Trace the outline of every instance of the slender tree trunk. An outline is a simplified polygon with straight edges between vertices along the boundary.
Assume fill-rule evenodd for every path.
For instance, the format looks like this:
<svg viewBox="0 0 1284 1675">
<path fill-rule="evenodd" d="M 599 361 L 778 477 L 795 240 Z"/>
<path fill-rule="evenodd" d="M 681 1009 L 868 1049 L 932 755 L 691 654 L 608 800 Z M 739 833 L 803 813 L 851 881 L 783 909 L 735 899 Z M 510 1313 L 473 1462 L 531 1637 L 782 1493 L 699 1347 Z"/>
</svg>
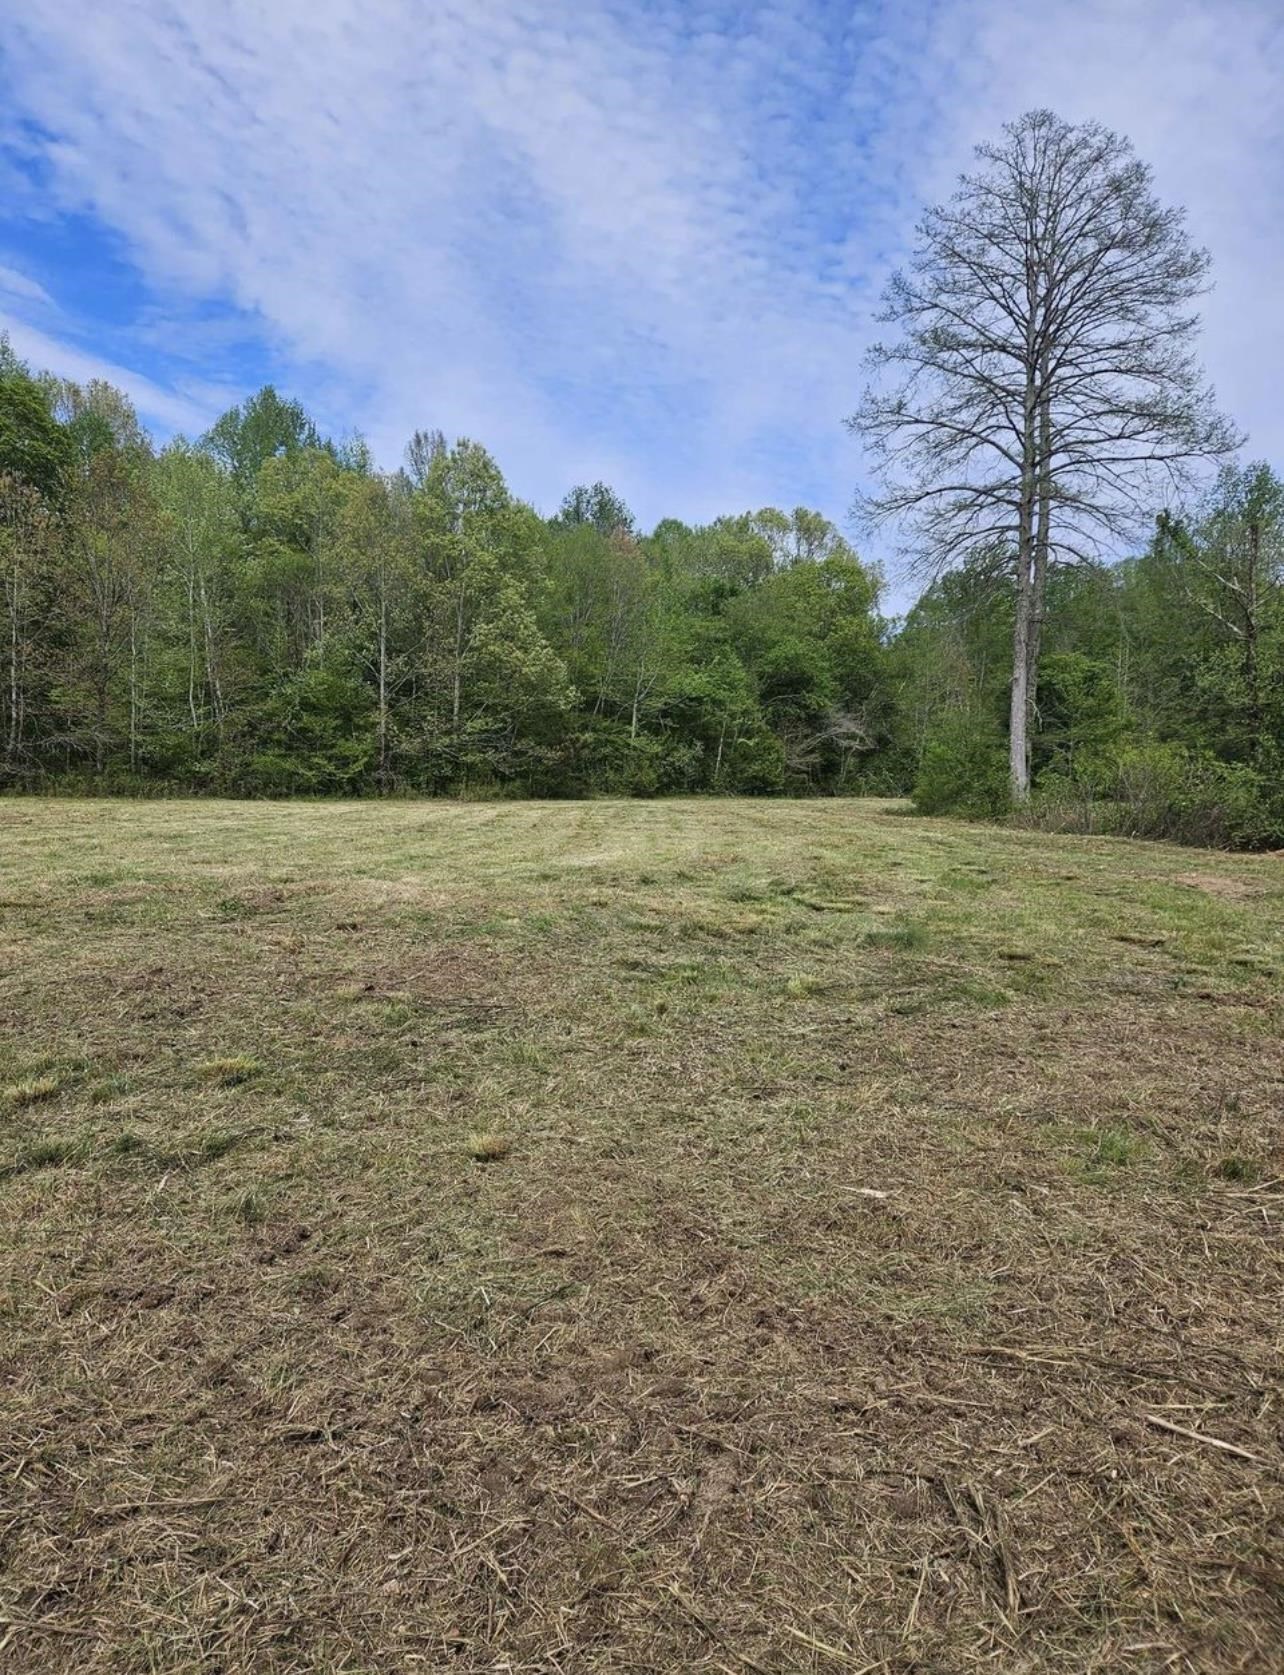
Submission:
<svg viewBox="0 0 1284 1675">
<path fill-rule="evenodd" d="M 197 634 L 195 604 L 195 584 L 194 565 L 189 552 L 188 583 L 187 591 L 188 597 L 189 658 L 188 677 L 188 703 L 193 735 L 199 730 L 199 725 L 196 698 Z"/>
<path fill-rule="evenodd" d="M 110 665 L 111 651 L 111 632 L 108 608 L 104 603 L 100 603 L 98 660 L 96 700 L 96 719 L 95 766 L 97 775 L 101 777 L 105 769 L 105 755 L 109 710 L 111 671 Z"/>
<path fill-rule="evenodd" d="M 139 701 L 137 625 L 136 613 L 131 610 L 130 623 L 130 684 L 129 707 L 129 753 L 131 773 L 136 772 Z"/>
<path fill-rule="evenodd" d="M 452 730 L 457 739 L 460 730 L 461 712 L 461 695 L 462 659 L 464 640 L 464 594 L 461 586 L 457 594 L 455 634 L 452 685 Z"/>
<path fill-rule="evenodd" d="M 1029 726 L 1031 707 L 1031 648 L 1034 628 L 1036 456 L 1036 433 L 1035 368 L 1032 353 L 1027 363 L 1024 405 L 1018 531 L 1017 572 L 1009 737 L 1009 772 L 1011 796 L 1017 804 L 1028 800 L 1030 783 Z M 1028 339 L 1032 338 L 1033 319 L 1028 329 Z"/>
<path fill-rule="evenodd" d="M 1249 702 L 1250 753 L 1254 762 L 1260 758 L 1264 740 L 1265 720 L 1260 678 L 1258 636 L 1259 632 L 1258 585 L 1261 550 L 1261 524 L 1253 517 L 1248 530 L 1248 574 L 1245 595 L 1245 620 L 1243 674 Z"/>
<path fill-rule="evenodd" d="M 213 624 L 204 577 L 199 582 L 205 665 L 205 677 L 206 691 L 213 708 L 216 728 L 221 743 L 223 734 L 225 715 L 225 707 L 215 650 Z"/>
<path fill-rule="evenodd" d="M 386 790 L 387 770 L 388 701 L 387 694 L 387 602 L 386 588 L 381 591 L 380 602 L 378 645 L 378 772 L 381 788 Z"/>
<path fill-rule="evenodd" d="M 1052 482 L 1051 469 L 1052 428 L 1049 399 L 1043 394 L 1039 404 L 1039 456 L 1037 474 L 1037 504 L 1031 589 L 1031 615 L 1028 645 L 1027 713 L 1032 716 L 1037 712 L 1038 672 L 1045 611 L 1051 523 Z M 1048 371 L 1046 353 L 1041 368 L 1041 384 L 1046 391 Z"/>
<path fill-rule="evenodd" d="M 7 735 L 7 759 L 11 765 L 15 764 L 21 740 L 22 723 L 21 638 L 20 618 L 21 604 L 21 574 L 15 557 L 9 584 L 10 644 L 9 649 L 9 711 Z"/>
<path fill-rule="evenodd" d="M 1014 801 L 1025 802 L 1029 793 L 1029 750 L 1028 729 L 1030 704 L 1029 687 L 1030 575 L 1023 565 L 1018 581 L 1017 612 L 1014 639 L 1014 666 L 1011 686 L 1009 772 L 1011 793 Z"/>
</svg>

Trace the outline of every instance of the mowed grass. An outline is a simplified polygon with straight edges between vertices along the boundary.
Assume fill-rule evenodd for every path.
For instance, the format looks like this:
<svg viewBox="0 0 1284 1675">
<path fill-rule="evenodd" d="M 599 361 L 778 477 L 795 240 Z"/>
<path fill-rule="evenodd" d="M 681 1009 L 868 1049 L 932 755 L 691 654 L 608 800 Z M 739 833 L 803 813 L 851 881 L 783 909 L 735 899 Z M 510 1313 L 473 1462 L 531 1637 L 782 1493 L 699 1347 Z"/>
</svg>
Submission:
<svg viewBox="0 0 1284 1675">
<path fill-rule="evenodd" d="M 0 1664 L 12 1671 L 401 1675 L 408 1671 L 651 1672 L 1267 1671 L 1284 1645 L 1281 1351 L 1284 861 L 922 821 L 879 802 L 228 804 L 9 801 L 0 805 Z"/>
</svg>

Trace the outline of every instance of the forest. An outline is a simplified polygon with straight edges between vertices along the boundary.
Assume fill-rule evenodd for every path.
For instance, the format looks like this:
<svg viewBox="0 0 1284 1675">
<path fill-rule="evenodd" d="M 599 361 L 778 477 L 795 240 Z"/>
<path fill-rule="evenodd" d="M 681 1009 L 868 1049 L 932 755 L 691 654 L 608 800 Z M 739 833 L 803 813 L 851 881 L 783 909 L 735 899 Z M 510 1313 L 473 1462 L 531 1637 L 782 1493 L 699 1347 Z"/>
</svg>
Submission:
<svg viewBox="0 0 1284 1675">
<path fill-rule="evenodd" d="M 5 349 L 0 376 L 0 547 L 3 557 L 3 776 L 7 788 L 340 796 L 398 792 L 580 796 L 593 793 L 914 794 L 922 810 L 991 815 L 1006 807 L 1004 724 L 1015 591 L 1007 566 L 983 555 L 934 581 L 900 622 L 881 614 L 882 579 L 827 519 L 805 509 L 730 514 L 698 528 L 667 518 L 646 534 L 606 484 L 574 488 L 547 519 L 515 498 L 483 445 L 417 433 L 398 472 L 379 473 L 362 443 L 325 440 L 300 406 L 266 387 L 197 440 L 153 445 L 121 391 L 33 374 Z M 1122 829 L 1241 846 L 1284 842 L 1281 754 L 1284 736 L 1284 485 L 1267 465 L 1227 466 L 1193 518 L 1157 514 L 1150 543 L 1127 562 L 1066 565 L 1050 576 L 1027 817 L 1084 829 Z"/>
<path fill-rule="evenodd" d="M 877 486 L 858 508 L 870 526 L 895 523 L 924 590 L 903 618 L 886 613 L 884 578 L 822 514 L 803 508 L 731 512 L 699 527 L 668 517 L 646 531 L 608 484 L 575 485 L 549 517 L 514 496 L 484 444 L 418 430 L 396 471 L 380 470 L 359 435 L 327 439 L 301 405 L 267 385 L 196 438 L 153 442 L 122 391 L 29 369 L 0 338 L 0 562 L 3 566 L 2 782 L 6 789 L 290 795 L 912 794 L 919 812 L 1012 817 L 1046 826 L 1251 848 L 1284 845 L 1284 485 L 1268 463 L 1242 463 L 1241 437 L 1217 412 L 1191 352 L 1210 258 L 1187 241 L 1181 212 L 1161 209 L 1127 139 L 1036 110 L 1009 126 L 948 204 L 927 213 L 912 264 L 889 284 L 883 316 L 900 334 L 869 352 L 874 382 L 848 425 L 865 446 Z"/>
<path fill-rule="evenodd" d="M 727 515 L 699 528 L 667 518 L 646 534 L 607 485 L 574 488 L 548 519 L 513 497 L 481 444 L 417 433 L 398 472 L 379 473 L 361 443 L 324 440 L 301 407 L 266 387 L 197 440 L 153 446 L 121 391 L 33 374 L 6 351 L 0 381 L 0 549 L 3 553 L 3 776 L 7 788 L 185 792 L 264 796 L 407 792 L 579 796 L 595 793 L 914 794 L 922 810 L 991 815 L 1006 807 L 1005 741 L 1014 591 L 1008 567 L 984 554 L 933 582 L 900 622 L 881 614 L 882 580 L 829 521 L 802 508 Z M 1227 466 L 1191 519 L 1159 513 L 1146 549 L 1121 564 L 1081 563 L 1052 572 L 1032 748 L 1034 793 L 1025 817 L 1087 830 L 1117 829 L 1245 846 L 1284 842 L 1284 485 L 1267 465 Z"/>
</svg>

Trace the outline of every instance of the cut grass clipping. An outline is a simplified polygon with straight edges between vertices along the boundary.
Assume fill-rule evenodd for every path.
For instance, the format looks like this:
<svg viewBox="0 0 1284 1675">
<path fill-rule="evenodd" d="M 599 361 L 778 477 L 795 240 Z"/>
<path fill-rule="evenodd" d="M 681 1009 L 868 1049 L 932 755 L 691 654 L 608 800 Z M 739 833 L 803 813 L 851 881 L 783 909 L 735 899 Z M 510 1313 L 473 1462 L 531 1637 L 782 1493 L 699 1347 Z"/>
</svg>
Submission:
<svg viewBox="0 0 1284 1675">
<path fill-rule="evenodd" d="M 0 966 L 0 1662 L 4 1675 L 483 1675 L 1258 1675 L 1281 1670 L 1281 1346 L 1284 860 L 922 820 L 875 801 L 156 802 L 0 797 L 0 827 Z"/>
</svg>

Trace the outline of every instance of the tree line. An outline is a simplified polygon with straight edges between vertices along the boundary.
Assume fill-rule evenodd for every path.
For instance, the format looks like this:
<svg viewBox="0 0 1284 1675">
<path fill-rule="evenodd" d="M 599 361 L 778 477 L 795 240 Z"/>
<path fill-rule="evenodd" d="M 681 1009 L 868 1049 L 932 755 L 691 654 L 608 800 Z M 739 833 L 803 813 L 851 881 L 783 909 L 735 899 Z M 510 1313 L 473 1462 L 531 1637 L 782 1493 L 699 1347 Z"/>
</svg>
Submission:
<svg viewBox="0 0 1284 1675">
<path fill-rule="evenodd" d="M 668 519 L 644 536 L 623 502 L 604 484 L 572 489 L 555 517 L 543 518 L 511 494 L 496 463 L 479 443 L 419 432 L 397 472 L 377 472 L 363 444 L 325 440 L 300 406 L 268 388 L 222 417 L 203 438 L 153 448 L 119 390 L 33 375 L 8 352 L 0 363 L 0 524 L 4 571 L 3 773 L 11 786 L 152 787 L 257 795 L 511 790 L 529 793 L 836 790 L 855 785 L 879 737 L 884 626 L 876 612 L 880 582 L 828 520 L 805 510 L 724 517 L 699 528 Z"/>
<path fill-rule="evenodd" d="M 33 372 L 0 341 L 1 782 L 11 788 L 152 789 L 248 795 L 804 793 L 913 793 L 921 809 L 1223 843 L 1284 844 L 1284 487 L 1267 465 L 1232 463 L 1240 438 L 1217 411 L 1192 354 L 1208 264 L 1122 138 L 1032 111 L 986 148 L 950 203 L 927 214 L 910 268 L 890 284 L 884 315 L 895 334 L 871 353 L 872 384 L 850 424 L 869 449 L 879 485 L 862 507 L 871 521 L 895 520 L 927 585 L 901 622 L 881 614 L 882 578 L 820 513 L 769 508 L 694 526 L 669 518 L 645 532 L 607 484 L 575 486 L 550 518 L 514 497 L 483 445 L 421 430 L 395 472 L 378 471 L 362 441 L 327 439 L 299 404 L 266 387 L 195 439 L 154 445 L 121 391 Z"/>
</svg>

